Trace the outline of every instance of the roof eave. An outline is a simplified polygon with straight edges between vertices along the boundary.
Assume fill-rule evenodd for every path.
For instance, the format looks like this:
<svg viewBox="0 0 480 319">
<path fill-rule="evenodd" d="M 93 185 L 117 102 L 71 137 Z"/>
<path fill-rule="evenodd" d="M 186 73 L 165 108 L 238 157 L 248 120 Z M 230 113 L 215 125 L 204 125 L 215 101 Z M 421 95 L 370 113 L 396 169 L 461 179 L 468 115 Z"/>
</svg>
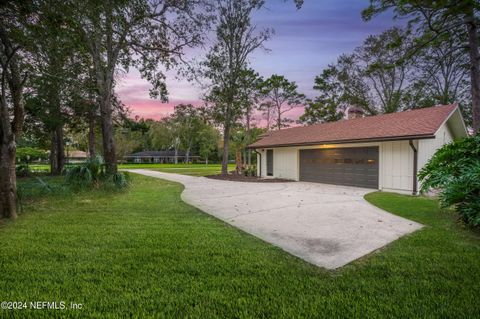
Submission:
<svg viewBox="0 0 480 319">
<path fill-rule="evenodd" d="M 396 141 L 416 139 L 426 139 L 435 138 L 435 134 L 420 134 L 422 135 L 399 136 L 391 137 L 375 138 L 357 139 L 343 140 L 321 141 L 298 143 L 279 144 L 251 145 L 247 146 L 247 149 L 272 148 L 275 147 L 285 147 L 308 146 L 324 144 L 341 144 L 356 143 L 375 142 Z"/>
</svg>

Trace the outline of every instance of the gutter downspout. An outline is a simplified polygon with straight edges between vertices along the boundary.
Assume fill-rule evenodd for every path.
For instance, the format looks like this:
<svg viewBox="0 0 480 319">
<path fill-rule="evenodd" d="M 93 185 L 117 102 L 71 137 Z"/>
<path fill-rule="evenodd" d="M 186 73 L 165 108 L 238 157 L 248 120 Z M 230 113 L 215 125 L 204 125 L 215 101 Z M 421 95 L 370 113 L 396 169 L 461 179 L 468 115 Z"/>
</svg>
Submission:
<svg viewBox="0 0 480 319">
<path fill-rule="evenodd" d="M 412 194 L 415 195 L 417 195 L 417 177 L 418 159 L 418 151 L 415 147 L 413 143 L 413 140 L 409 140 L 409 144 L 412 149 L 414 153 L 413 162 L 413 190 Z"/>
<path fill-rule="evenodd" d="M 253 152 L 259 155 L 260 159 L 259 163 L 256 164 L 260 166 L 258 166 L 259 168 L 259 177 L 262 177 L 262 154 L 255 149 L 253 149 Z"/>
</svg>

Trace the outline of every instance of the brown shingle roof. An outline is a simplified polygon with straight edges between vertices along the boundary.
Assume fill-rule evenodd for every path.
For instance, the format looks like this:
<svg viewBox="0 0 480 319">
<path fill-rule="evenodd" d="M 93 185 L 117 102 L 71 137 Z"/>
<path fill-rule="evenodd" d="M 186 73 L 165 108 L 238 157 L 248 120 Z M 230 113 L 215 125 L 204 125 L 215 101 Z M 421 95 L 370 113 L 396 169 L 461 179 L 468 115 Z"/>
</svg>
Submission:
<svg viewBox="0 0 480 319">
<path fill-rule="evenodd" d="M 248 146 L 251 148 L 257 148 L 279 146 L 290 146 L 335 143 L 390 140 L 414 138 L 427 138 L 432 137 L 442 124 L 453 112 L 458 107 L 455 105 L 444 105 L 433 107 L 401 112 L 340 121 L 313 125 L 268 132 L 260 140 Z"/>
</svg>

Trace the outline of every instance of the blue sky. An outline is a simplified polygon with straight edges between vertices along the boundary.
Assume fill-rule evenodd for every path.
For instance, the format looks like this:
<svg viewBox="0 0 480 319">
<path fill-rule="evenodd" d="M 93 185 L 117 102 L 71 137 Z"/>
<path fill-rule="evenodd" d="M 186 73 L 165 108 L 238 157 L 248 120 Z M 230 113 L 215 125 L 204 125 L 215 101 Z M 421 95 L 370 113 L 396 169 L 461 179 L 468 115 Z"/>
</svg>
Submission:
<svg viewBox="0 0 480 319">
<path fill-rule="evenodd" d="M 333 63 L 340 54 L 351 52 L 355 47 L 359 46 L 368 35 L 377 34 L 391 27 L 395 24 L 390 14 L 384 14 L 368 22 L 364 22 L 361 18 L 361 10 L 368 6 L 369 0 L 305 0 L 304 6 L 300 10 L 296 9 L 293 1 L 273 0 L 267 0 L 267 5 L 253 16 L 252 22 L 260 29 L 265 28 L 273 28 L 275 33 L 265 45 L 270 52 L 259 50 L 252 55 L 251 61 L 253 68 L 266 78 L 272 74 L 280 74 L 297 83 L 300 91 L 312 98 L 315 94 L 312 88 L 314 79 L 329 63 Z M 166 103 L 150 99 L 148 93 L 149 84 L 140 78 L 137 71 L 131 70 L 118 85 L 117 91 L 122 101 L 132 109 L 134 115 L 157 119 L 169 114 L 177 103 L 187 103 L 200 104 L 201 90 L 188 81 L 175 79 L 174 75 L 169 73 L 168 85 L 170 101 Z M 300 110 L 296 110 L 291 117 L 296 117 Z"/>
</svg>

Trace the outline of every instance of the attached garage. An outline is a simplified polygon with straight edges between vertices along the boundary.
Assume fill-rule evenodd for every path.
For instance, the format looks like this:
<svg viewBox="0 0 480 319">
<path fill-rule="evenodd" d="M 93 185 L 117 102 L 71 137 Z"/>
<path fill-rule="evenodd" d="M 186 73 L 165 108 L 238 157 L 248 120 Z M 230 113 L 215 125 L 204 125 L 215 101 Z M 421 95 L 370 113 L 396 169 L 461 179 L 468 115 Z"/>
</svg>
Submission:
<svg viewBox="0 0 480 319">
<path fill-rule="evenodd" d="M 354 148 L 309 149 L 300 150 L 299 177 L 299 181 L 316 182 L 340 185 L 353 186 L 378 189 L 379 173 L 379 151 L 378 147 L 358 147 Z"/>
</svg>

